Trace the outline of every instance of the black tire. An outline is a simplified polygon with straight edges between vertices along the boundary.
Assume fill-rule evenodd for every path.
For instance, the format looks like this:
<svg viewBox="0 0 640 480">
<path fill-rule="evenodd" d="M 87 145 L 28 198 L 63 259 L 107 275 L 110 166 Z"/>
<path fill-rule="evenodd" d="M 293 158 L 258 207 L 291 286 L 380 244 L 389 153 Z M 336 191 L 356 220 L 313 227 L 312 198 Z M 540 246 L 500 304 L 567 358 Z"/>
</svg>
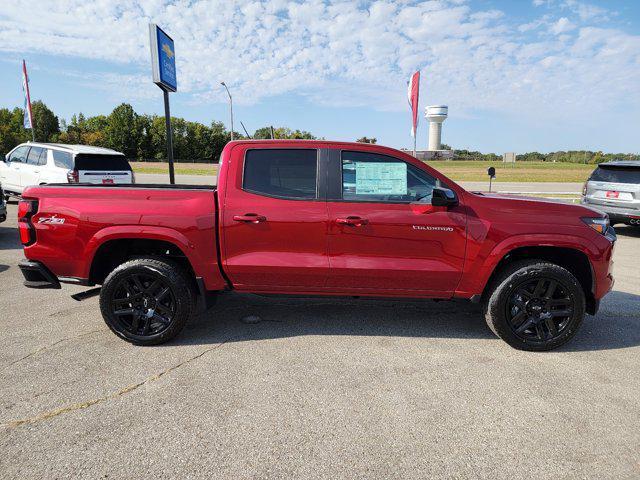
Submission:
<svg viewBox="0 0 640 480">
<path fill-rule="evenodd" d="M 517 349 L 531 351 L 546 351 L 554 349 L 568 342 L 575 334 L 584 319 L 586 301 L 583 289 L 576 277 L 563 267 L 541 260 L 524 260 L 510 265 L 495 278 L 490 287 L 484 305 L 485 319 L 490 329 L 511 346 Z"/>
<path fill-rule="evenodd" d="M 190 277 L 181 266 L 172 261 L 153 257 L 135 258 L 122 264 L 108 275 L 103 284 L 100 296 L 100 308 L 104 319 L 108 327 L 121 338 L 136 345 L 154 345 L 166 342 L 178 335 L 195 310 L 195 298 Z"/>
</svg>

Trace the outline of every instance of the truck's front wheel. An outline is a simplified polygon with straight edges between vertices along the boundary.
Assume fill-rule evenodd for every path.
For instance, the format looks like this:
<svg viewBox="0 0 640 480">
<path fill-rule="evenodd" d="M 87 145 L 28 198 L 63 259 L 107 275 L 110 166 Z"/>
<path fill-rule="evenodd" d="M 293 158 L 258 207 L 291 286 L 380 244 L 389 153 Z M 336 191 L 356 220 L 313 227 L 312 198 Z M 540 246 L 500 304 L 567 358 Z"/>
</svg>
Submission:
<svg viewBox="0 0 640 480">
<path fill-rule="evenodd" d="M 532 351 L 542 351 L 554 349 L 569 341 L 575 334 L 585 315 L 585 294 L 579 282 L 571 272 L 557 265 L 539 260 L 529 260 L 515 263 L 503 271 L 494 281 L 485 304 L 485 317 L 488 325 L 492 331 L 514 348 Z"/>
<path fill-rule="evenodd" d="M 120 265 L 109 274 L 103 284 L 100 296 L 100 307 L 105 322 L 114 333 L 128 342 L 139 345 L 151 345 L 163 343 L 175 337 L 182 329 L 194 310 L 194 296 L 189 278 L 181 266 L 169 260 L 154 258 L 137 258 Z"/>
</svg>

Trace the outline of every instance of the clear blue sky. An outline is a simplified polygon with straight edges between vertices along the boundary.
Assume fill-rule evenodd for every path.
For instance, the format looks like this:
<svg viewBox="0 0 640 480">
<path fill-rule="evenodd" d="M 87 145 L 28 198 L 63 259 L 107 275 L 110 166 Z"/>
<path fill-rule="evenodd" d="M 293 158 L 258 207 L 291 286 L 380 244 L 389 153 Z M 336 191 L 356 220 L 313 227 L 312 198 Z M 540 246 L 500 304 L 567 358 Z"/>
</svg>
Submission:
<svg viewBox="0 0 640 480">
<path fill-rule="evenodd" d="M 396 147 L 411 147 L 410 116 L 406 98 L 406 83 L 413 70 L 422 70 L 420 109 L 429 104 L 449 104 L 449 117 L 443 128 L 443 141 L 455 147 L 489 152 L 576 149 L 640 153 L 640 1 L 525 0 L 326 2 L 193 0 L 186 8 L 179 2 L 95 0 L 62 0 L 58 2 L 13 0 L 0 10 L 0 107 L 22 106 L 20 60 L 25 57 L 30 71 L 32 99 L 41 99 L 66 120 L 74 113 L 107 114 L 119 103 L 128 101 L 140 113 L 163 113 L 162 94 L 151 82 L 147 23 L 156 22 L 175 38 L 180 92 L 171 95 L 172 114 L 205 123 L 220 119 L 228 124 L 228 109 L 220 81 L 225 80 L 232 90 L 237 131 L 241 119 L 250 131 L 269 124 L 304 129 L 329 139 L 353 140 L 363 135 L 377 137 L 380 143 Z M 426 147 L 426 120 L 420 119 L 418 147 Z"/>
</svg>

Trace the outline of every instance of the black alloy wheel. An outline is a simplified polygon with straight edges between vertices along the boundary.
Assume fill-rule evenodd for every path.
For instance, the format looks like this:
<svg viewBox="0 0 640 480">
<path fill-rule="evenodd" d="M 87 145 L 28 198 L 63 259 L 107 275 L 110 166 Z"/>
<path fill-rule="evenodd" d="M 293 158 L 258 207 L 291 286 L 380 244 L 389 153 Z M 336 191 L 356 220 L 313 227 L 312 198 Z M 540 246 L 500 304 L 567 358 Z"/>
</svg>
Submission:
<svg viewBox="0 0 640 480">
<path fill-rule="evenodd" d="M 103 284 L 100 295 L 100 307 L 105 322 L 114 333 L 126 341 L 139 345 L 153 345 L 163 343 L 173 338 L 180 332 L 195 309 L 195 296 L 193 288 L 194 281 L 181 265 L 169 259 L 153 257 L 145 257 L 128 261 L 118 266 L 108 275 Z"/>
<path fill-rule="evenodd" d="M 175 316 L 176 310 L 176 304 L 175 297 L 168 283 L 159 275 L 154 275 L 150 273 L 133 273 L 122 278 L 114 290 L 110 303 L 111 313 L 118 321 L 123 329 L 134 335 L 146 336 L 159 334 L 170 326 Z"/>
<path fill-rule="evenodd" d="M 566 343 L 575 335 L 585 316 L 586 304 L 586 294 L 583 286 L 573 273 L 561 266 L 544 260 L 533 259 L 516 261 L 500 270 L 488 286 L 483 300 L 485 319 L 490 329 L 503 340 L 516 349 L 532 351 L 546 351 L 554 349 Z"/>
<path fill-rule="evenodd" d="M 506 314 L 511 328 L 516 336 L 524 340 L 535 341 L 550 341 L 561 335 L 570 323 L 574 310 L 575 301 L 571 293 L 556 280 L 551 278 L 538 278 L 523 282 L 515 288 L 506 306 L 507 310 Z"/>
</svg>

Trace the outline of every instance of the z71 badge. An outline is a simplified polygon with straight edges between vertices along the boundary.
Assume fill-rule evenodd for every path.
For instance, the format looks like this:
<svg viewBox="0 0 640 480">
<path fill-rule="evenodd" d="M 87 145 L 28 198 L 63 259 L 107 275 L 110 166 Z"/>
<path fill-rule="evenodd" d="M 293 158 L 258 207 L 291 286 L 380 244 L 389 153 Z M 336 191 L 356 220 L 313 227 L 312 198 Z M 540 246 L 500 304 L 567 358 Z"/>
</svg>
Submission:
<svg viewBox="0 0 640 480">
<path fill-rule="evenodd" d="M 49 217 L 42 217 L 38 219 L 38 223 L 51 224 L 62 224 L 66 223 L 64 218 L 59 218 L 54 215 L 55 216 Z"/>
</svg>

